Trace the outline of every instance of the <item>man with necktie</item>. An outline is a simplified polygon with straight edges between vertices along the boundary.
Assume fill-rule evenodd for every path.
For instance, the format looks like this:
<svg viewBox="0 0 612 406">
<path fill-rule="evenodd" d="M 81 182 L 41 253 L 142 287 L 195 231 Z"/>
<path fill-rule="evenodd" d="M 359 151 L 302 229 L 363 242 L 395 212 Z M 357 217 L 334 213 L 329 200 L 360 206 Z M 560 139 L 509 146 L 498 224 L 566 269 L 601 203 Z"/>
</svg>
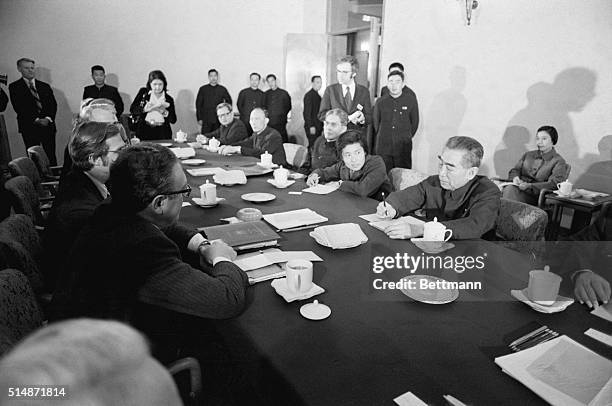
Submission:
<svg viewBox="0 0 612 406">
<path fill-rule="evenodd" d="M 355 82 L 355 78 L 359 67 L 357 59 L 352 56 L 345 56 L 338 61 L 337 68 L 337 75 L 338 83 L 328 86 L 325 91 L 321 103 L 319 111 L 319 120 L 324 121 L 327 111 L 335 108 L 339 108 L 347 112 L 349 121 L 348 129 L 354 129 L 359 131 L 365 136 L 365 129 L 371 122 L 371 116 L 372 110 L 370 94 L 368 89 L 364 86 L 360 85 Z"/>
<path fill-rule="evenodd" d="M 49 158 L 51 165 L 57 165 L 55 150 L 55 136 L 56 132 L 55 117 L 57 110 L 57 103 L 54 97 L 53 92 L 49 84 L 35 79 L 35 62 L 27 58 L 22 58 L 17 61 L 17 68 L 23 77 L 9 85 L 9 92 L 12 105 L 17 114 L 18 128 L 24 140 L 26 149 L 35 145 L 42 145 Z"/>
</svg>

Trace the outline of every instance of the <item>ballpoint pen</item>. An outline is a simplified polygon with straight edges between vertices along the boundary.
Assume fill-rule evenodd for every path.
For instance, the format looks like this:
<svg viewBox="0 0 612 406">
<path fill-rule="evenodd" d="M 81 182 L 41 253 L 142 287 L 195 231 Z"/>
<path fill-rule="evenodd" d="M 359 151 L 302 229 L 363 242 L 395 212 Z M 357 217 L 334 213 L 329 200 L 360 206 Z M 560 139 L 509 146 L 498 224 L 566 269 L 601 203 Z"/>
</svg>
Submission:
<svg viewBox="0 0 612 406">
<path fill-rule="evenodd" d="M 385 217 L 387 217 L 388 216 L 386 201 L 385 193 L 383 192 L 382 191 L 383 204 L 385 208 Z"/>
<path fill-rule="evenodd" d="M 510 342 L 509 346 L 515 346 L 523 342 L 540 333 L 547 329 L 548 327 L 544 325 L 537 329 L 523 336 L 522 336 L 511 343 Z"/>
</svg>

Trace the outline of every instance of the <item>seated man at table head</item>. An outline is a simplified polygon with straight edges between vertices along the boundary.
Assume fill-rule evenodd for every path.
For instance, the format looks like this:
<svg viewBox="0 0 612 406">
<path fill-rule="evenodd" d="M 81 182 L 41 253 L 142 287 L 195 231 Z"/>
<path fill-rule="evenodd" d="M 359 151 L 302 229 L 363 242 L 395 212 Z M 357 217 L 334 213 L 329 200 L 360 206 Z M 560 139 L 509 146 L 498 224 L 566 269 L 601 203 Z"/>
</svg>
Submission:
<svg viewBox="0 0 612 406">
<path fill-rule="evenodd" d="M 221 142 L 221 145 L 235 145 L 248 137 L 247 130 L 243 122 L 234 118 L 231 104 L 223 102 L 217 105 L 216 110 L 216 114 L 221 125 L 215 130 L 202 135 L 198 135 L 197 141 L 202 142 L 208 142 L 209 139 L 214 138 Z"/>
<path fill-rule="evenodd" d="M 117 158 L 120 150 L 126 146 L 128 142 L 123 126 L 117 123 L 83 122 L 74 129 L 69 148 L 73 168 L 61 179 L 58 192 L 54 201 L 43 236 L 45 251 L 48 261 L 48 268 L 47 282 L 53 287 L 58 272 L 78 234 L 92 215 L 96 206 L 109 196 L 108 191 L 105 184 L 109 178 L 110 166 Z"/>
<path fill-rule="evenodd" d="M 484 152 L 481 144 L 473 138 L 461 136 L 450 137 L 438 159 L 438 175 L 430 176 L 417 185 L 390 194 L 385 203 L 380 203 L 377 208 L 377 214 L 381 217 L 394 218 L 413 212 L 418 209 L 425 211 L 427 220 L 431 221 L 436 218 L 452 231 L 452 239 L 468 239 L 486 237 L 493 233 L 500 205 L 500 192 L 496 185 L 484 176 L 477 175 Z M 422 236 L 423 227 L 404 223 L 389 226 L 385 231 L 390 238 L 401 239 Z"/>
<path fill-rule="evenodd" d="M 278 165 L 287 166 L 286 157 L 281 136 L 278 131 L 268 126 L 269 119 L 265 110 L 259 107 L 251 110 L 250 123 L 254 133 L 248 138 L 238 143 L 234 146 L 222 146 L 219 150 L 219 154 L 227 155 L 235 153 L 260 158 L 260 156 L 266 152 L 272 155 L 272 159 L 273 163 Z"/>
<path fill-rule="evenodd" d="M 382 201 L 382 193 L 389 193 L 391 186 L 382 157 L 367 154 L 367 146 L 360 132 L 354 130 L 350 130 L 339 136 L 336 147 L 341 160 L 329 167 L 314 170 L 307 179 L 307 184 L 312 187 L 320 182 L 338 181 L 340 190 L 356 194 L 363 197 L 371 197 Z"/>
<path fill-rule="evenodd" d="M 182 404 L 175 384 L 167 369 L 152 357 L 146 339 L 132 328 L 119 322 L 88 319 L 76 319 L 58 323 L 54 323 L 35 331 L 16 346 L 0 361 L 0 391 L 7 395 L 9 387 L 18 387 L 52 385 L 57 392 L 64 390 L 64 396 L 51 397 L 45 402 L 41 396 L 38 401 L 29 402 L 21 397 L 4 398 L 1 404 L 6 406 L 30 404 L 83 405 L 177 405 Z"/>
<path fill-rule="evenodd" d="M 317 138 L 312 149 L 311 164 L 311 170 L 326 168 L 338 162 L 339 155 L 336 147 L 339 136 L 347 131 L 348 119 L 347 113 L 343 110 L 336 108 L 330 110 L 326 113 L 323 125 L 323 135 Z"/>
<path fill-rule="evenodd" d="M 537 129 L 536 140 L 537 149 L 526 152 L 509 172 L 508 177 L 514 184 L 503 187 L 503 197 L 507 199 L 514 200 L 534 205 L 537 205 L 540 192 L 543 188 L 550 189 L 557 189 L 557 184 L 566 180 L 569 175 L 569 167 L 561 155 L 556 152 L 554 148 L 558 140 L 558 133 L 554 126 L 543 126 Z"/>
<path fill-rule="evenodd" d="M 82 316 L 119 319 L 139 324 L 157 309 L 164 314 L 170 311 L 203 318 L 218 319 L 234 317 L 245 308 L 245 297 L 248 280 L 244 272 L 231 261 L 237 256 L 234 250 L 221 241 L 210 244 L 194 230 L 177 224 L 184 197 L 188 196 L 191 190 L 179 161 L 169 148 L 154 144 L 142 143 L 124 149 L 111 167 L 109 185 L 112 198 L 97 207 L 89 222 L 80 233 L 73 246 L 61 275 L 53 300 L 56 316 L 61 318 Z M 137 310 L 142 302 L 154 309 L 147 314 L 139 314 Z M 201 265 L 195 267 L 185 261 L 196 256 Z"/>
</svg>

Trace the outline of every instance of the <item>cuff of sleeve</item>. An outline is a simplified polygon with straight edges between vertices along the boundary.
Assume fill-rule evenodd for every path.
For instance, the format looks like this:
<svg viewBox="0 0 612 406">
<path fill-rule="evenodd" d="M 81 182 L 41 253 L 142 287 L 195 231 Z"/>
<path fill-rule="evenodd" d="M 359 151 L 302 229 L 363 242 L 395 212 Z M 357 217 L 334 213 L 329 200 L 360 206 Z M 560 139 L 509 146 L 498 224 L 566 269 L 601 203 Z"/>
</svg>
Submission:
<svg viewBox="0 0 612 406">
<path fill-rule="evenodd" d="M 196 233 L 189 241 L 187 246 L 188 250 L 193 252 L 197 252 L 200 245 L 200 244 L 206 240 L 200 233 Z"/>
<path fill-rule="evenodd" d="M 222 262 L 232 262 L 229 258 L 223 257 L 217 257 L 213 259 L 212 264 L 214 267 L 217 263 Z"/>
<path fill-rule="evenodd" d="M 593 273 L 593 271 L 589 269 L 584 269 L 576 271 L 571 274 L 570 279 L 573 281 L 571 282 L 575 282 L 575 278 L 581 273 L 588 272 Z"/>
</svg>

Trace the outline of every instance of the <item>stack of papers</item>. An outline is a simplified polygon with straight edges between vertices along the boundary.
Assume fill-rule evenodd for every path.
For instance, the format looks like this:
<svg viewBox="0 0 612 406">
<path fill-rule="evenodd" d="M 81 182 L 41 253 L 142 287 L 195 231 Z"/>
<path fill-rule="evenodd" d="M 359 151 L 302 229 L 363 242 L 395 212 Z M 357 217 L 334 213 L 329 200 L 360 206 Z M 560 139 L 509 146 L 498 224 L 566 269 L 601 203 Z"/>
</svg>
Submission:
<svg viewBox="0 0 612 406">
<path fill-rule="evenodd" d="M 183 159 L 193 157 L 197 156 L 196 155 L 195 149 L 191 147 L 187 147 L 189 148 L 170 148 L 170 149 L 179 159 Z"/>
<path fill-rule="evenodd" d="M 245 173 L 241 170 L 231 170 L 227 171 L 221 170 L 216 173 L 213 177 L 214 182 L 223 185 L 247 184 L 247 179 Z"/>
<path fill-rule="evenodd" d="M 301 227 L 313 225 L 328 221 L 328 218 L 324 217 L 312 210 L 307 208 L 272 214 L 264 214 L 263 219 L 274 227 L 279 231 L 284 231 Z"/>
<path fill-rule="evenodd" d="M 192 176 L 209 176 L 214 175 L 219 172 L 224 170 L 218 167 L 214 167 L 212 168 L 205 168 L 189 169 L 185 170 Z"/>
<path fill-rule="evenodd" d="M 318 184 L 314 186 L 304 189 L 301 191 L 316 194 L 328 194 L 335 191 L 340 188 L 340 183 L 338 182 L 330 182 L 326 184 Z"/>
<path fill-rule="evenodd" d="M 355 247 L 368 241 L 367 237 L 356 223 L 344 223 L 342 224 L 338 224 L 318 227 L 309 234 L 320 244 L 335 249 L 342 249 Z"/>
<path fill-rule="evenodd" d="M 577 406 L 581 405 L 598 406 L 609 405 L 612 398 L 612 362 L 585 347 L 566 336 L 562 336 L 517 353 L 496 358 L 495 361 L 505 372 L 519 381 L 545 400 L 554 405 Z"/>
<path fill-rule="evenodd" d="M 245 271 L 249 279 L 249 283 L 252 284 L 267 280 L 285 277 L 285 270 L 279 264 L 286 262 L 293 259 L 302 259 L 312 261 L 321 261 L 323 260 L 311 251 L 282 251 L 276 248 L 266 249 L 266 250 L 239 255 L 234 263 L 244 271 Z"/>
<path fill-rule="evenodd" d="M 369 223 L 369 225 L 379 230 L 383 231 L 389 226 L 395 224 L 403 223 L 407 223 L 415 225 L 424 225 L 425 223 L 424 221 L 414 217 L 410 216 L 405 216 L 397 219 L 385 220 L 373 221 Z"/>
</svg>

